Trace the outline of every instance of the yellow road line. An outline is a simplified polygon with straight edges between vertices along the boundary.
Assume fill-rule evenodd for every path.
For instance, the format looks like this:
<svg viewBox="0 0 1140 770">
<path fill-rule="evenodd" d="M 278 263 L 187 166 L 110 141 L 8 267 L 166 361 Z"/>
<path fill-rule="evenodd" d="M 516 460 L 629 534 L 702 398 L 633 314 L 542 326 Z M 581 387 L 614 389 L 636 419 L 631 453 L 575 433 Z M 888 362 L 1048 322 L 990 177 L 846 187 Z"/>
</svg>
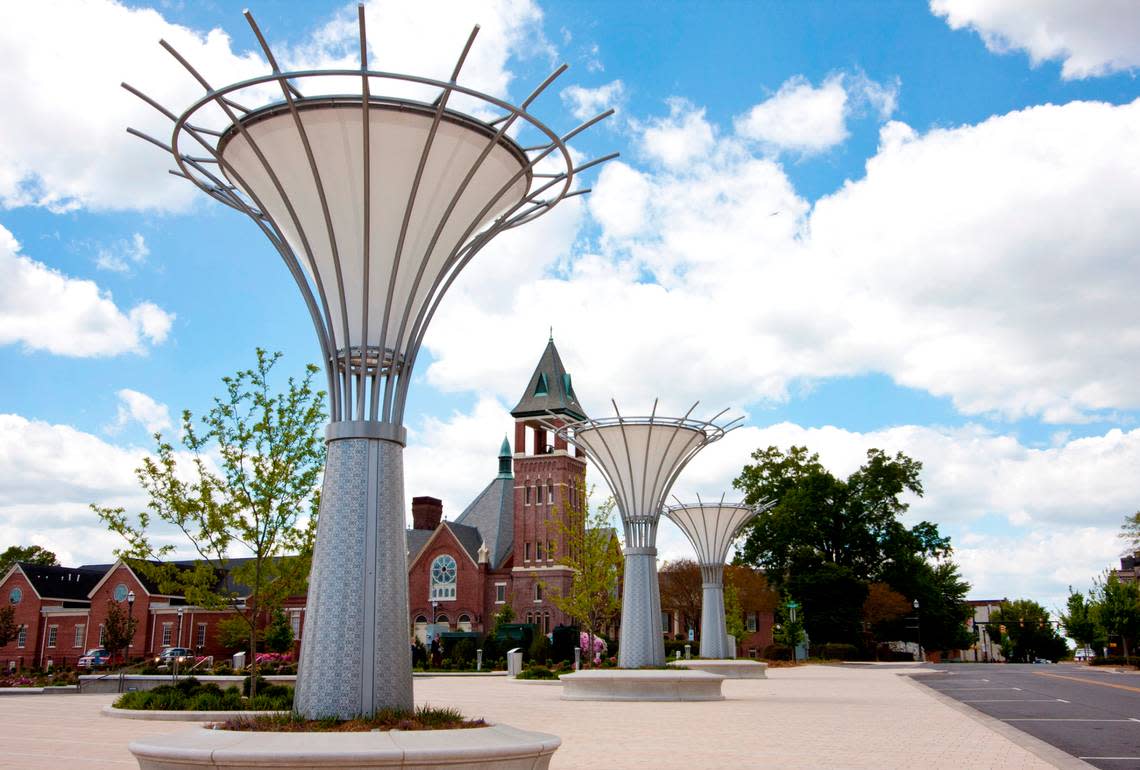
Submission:
<svg viewBox="0 0 1140 770">
<path fill-rule="evenodd" d="M 1140 687 L 1136 687 L 1113 683 L 1057 674 L 1042 672 L 1032 672 L 1037 675 L 1080 682 L 1135 692 L 1140 692 Z"/>
</svg>

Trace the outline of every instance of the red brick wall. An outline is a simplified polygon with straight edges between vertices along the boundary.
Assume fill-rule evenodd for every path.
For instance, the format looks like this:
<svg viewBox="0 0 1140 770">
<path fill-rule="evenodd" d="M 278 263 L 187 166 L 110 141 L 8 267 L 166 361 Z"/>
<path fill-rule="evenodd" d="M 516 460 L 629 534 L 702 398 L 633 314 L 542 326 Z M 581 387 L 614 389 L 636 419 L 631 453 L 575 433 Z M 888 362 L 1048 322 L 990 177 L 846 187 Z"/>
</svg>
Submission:
<svg viewBox="0 0 1140 770">
<path fill-rule="evenodd" d="M 430 570 L 432 562 L 439 556 L 446 554 L 455 559 L 457 566 L 456 599 L 439 601 L 437 611 L 439 615 L 446 615 L 453 630 L 456 628 L 459 616 L 465 614 L 471 619 L 472 630 L 479 631 L 484 630 L 486 620 L 484 614 L 485 579 L 486 571 L 473 562 L 446 525 L 442 525 L 408 570 L 410 623 L 419 615 L 425 616 L 430 624 L 433 620 L 433 610 L 430 598 Z"/>
<path fill-rule="evenodd" d="M 139 620 L 128 651 L 129 657 L 135 658 L 153 655 L 155 651 L 151 644 L 153 626 L 150 620 L 150 607 L 152 599 L 130 569 L 120 564 L 99 587 L 91 599 L 90 619 L 92 632 L 88 636 L 91 648 L 97 646 L 99 639 L 98 627 L 104 623 L 107 615 L 107 602 L 113 600 L 114 589 L 121 584 L 126 585 L 128 590 L 135 592 L 135 600 L 132 611 L 125 600 L 121 603 L 124 611 L 130 610 L 132 617 Z M 115 657 L 121 654 L 122 650 L 110 650 Z"/>
<path fill-rule="evenodd" d="M 52 613 L 45 616 L 43 620 L 43 640 L 41 665 L 45 667 L 50 659 L 54 668 L 75 667 L 77 661 L 93 644 L 88 646 L 86 643 L 90 637 L 88 618 L 88 611 L 84 609 L 75 609 L 73 614 L 60 614 Z M 50 629 L 53 625 L 57 627 L 56 642 L 54 649 L 46 644 L 50 641 Z M 76 626 L 84 626 L 79 646 L 75 646 Z"/>
<path fill-rule="evenodd" d="M 41 619 L 40 614 L 41 603 L 27 578 L 17 569 L 0 587 L 0 602 L 8 606 L 11 589 L 19 587 L 22 593 L 21 601 L 15 607 L 14 619 L 17 626 L 27 625 L 27 632 L 25 646 L 19 649 L 17 639 L 13 639 L 10 643 L 0 648 L 0 664 L 6 672 L 10 661 L 15 661 L 18 667 L 30 667 L 38 664 L 38 652 L 40 648 Z"/>
</svg>

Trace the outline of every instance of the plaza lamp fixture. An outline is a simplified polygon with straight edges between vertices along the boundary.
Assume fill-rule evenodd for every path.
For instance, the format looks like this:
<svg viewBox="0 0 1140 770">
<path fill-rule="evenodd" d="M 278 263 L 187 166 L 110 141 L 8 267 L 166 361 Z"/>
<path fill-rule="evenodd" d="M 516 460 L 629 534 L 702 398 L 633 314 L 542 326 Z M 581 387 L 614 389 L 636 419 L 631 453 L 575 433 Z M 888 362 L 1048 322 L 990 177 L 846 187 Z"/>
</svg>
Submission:
<svg viewBox="0 0 1140 770">
<path fill-rule="evenodd" d="M 698 452 L 741 424 L 742 416 L 722 424 L 716 423 L 728 410 L 722 411 L 709 420 L 700 420 L 690 417 L 698 404 L 694 404 L 681 418 L 658 416 L 656 400 L 649 416 L 624 416 L 613 401 L 615 416 L 564 423 L 554 415 L 543 419 L 543 426 L 583 450 L 604 477 L 613 494 L 622 520 L 625 538 L 622 607 L 618 664 L 622 668 L 663 665 L 665 660 L 658 575 L 656 540 L 659 519 L 666 499 L 677 477 Z"/>
<path fill-rule="evenodd" d="M 203 89 L 202 96 L 180 112 L 171 111 L 129 84 L 123 86 L 172 121 L 172 134 L 165 140 L 127 129 L 170 154 L 176 176 L 184 177 L 214 199 L 247 215 L 269 240 L 294 279 L 315 328 L 327 378 L 329 405 L 328 448 L 294 707 L 304 716 L 349 718 L 389 707 L 410 709 L 413 705 L 409 634 L 402 451 L 406 442 L 405 409 L 413 370 L 426 330 L 444 295 L 465 266 L 498 234 L 536 219 L 563 200 L 589 191 L 576 186 L 577 175 L 617 154 L 576 164 L 566 143 L 613 112 L 609 109 L 566 133 L 556 133 L 530 111 L 536 99 L 567 69 L 563 64 L 517 105 L 457 83 L 479 28 L 472 30 L 448 80 L 376 70 L 369 67 L 364 8 L 358 7 L 359 66 L 284 72 L 251 14 L 245 15 L 268 63 L 269 73 L 221 87 L 212 83 L 165 40 L 161 44 Z"/>
<path fill-rule="evenodd" d="M 695 549 L 702 580 L 702 599 L 700 657 L 705 658 L 722 658 L 735 657 L 735 649 L 731 649 L 727 637 L 723 583 L 723 570 L 728 551 L 745 526 L 758 514 L 774 506 L 776 501 L 765 501 L 755 507 L 741 503 L 725 503 L 723 495 L 718 503 L 704 503 L 698 494 L 696 504 L 684 504 L 678 500 L 676 505 L 663 507 L 663 514 L 682 531 Z"/>
</svg>

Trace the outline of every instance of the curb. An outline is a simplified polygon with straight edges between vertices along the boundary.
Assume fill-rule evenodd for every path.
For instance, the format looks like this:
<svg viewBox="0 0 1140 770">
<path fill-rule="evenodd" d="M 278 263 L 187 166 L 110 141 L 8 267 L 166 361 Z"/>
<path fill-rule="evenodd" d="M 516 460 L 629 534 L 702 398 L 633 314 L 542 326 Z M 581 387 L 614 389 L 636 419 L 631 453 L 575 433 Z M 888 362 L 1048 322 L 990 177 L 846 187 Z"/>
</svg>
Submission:
<svg viewBox="0 0 1140 770">
<path fill-rule="evenodd" d="M 1094 766 L 1010 725 L 973 708 L 931 688 L 922 686 L 910 676 L 903 677 L 913 687 L 927 694 L 933 699 L 970 718 L 1011 741 L 1059 770 L 1097 770 Z"/>
</svg>

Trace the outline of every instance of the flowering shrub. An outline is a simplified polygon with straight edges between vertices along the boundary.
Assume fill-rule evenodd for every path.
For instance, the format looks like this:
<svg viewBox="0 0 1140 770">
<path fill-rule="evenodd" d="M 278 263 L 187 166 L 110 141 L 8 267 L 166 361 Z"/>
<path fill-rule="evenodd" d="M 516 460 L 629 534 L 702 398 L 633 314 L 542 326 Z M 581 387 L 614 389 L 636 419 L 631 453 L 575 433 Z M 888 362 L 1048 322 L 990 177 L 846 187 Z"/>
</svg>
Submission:
<svg viewBox="0 0 1140 770">
<path fill-rule="evenodd" d="M 37 685 L 33 680 L 25 676 L 0 678 L 0 687 L 29 687 Z"/>
<path fill-rule="evenodd" d="M 291 663 L 293 659 L 292 653 L 280 653 L 266 652 L 256 654 L 256 661 L 259 665 L 265 663 Z"/>
<path fill-rule="evenodd" d="M 594 641 L 593 656 L 593 661 L 596 665 L 601 662 L 602 656 L 607 650 L 607 645 L 604 639 L 599 636 L 595 636 L 593 640 Z M 579 645 L 582 650 L 588 652 L 590 648 L 590 638 L 589 634 L 585 632 L 581 632 Z"/>
</svg>

